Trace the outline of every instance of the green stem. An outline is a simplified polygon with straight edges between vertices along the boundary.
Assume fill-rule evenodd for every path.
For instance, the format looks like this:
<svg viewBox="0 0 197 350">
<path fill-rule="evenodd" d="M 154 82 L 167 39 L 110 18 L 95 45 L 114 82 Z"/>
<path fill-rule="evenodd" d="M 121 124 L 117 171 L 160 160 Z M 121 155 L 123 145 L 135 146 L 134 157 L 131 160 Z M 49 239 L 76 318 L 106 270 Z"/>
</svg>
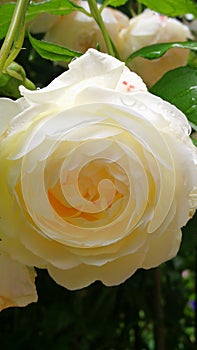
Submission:
<svg viewBox="0 0 197 350">
<path fill-rule="evenodd" d="M 13 44 L 16 40 L 16 45 L 17 45 L 19 41 L 22 47 L 22 45 L 23 40 L 21 38 L 21 32 L 24 25 L 25 17 L 26 10 L 29 2 L 29 0 L 17 0 L 15 7 L 10 24 L 9 28 L 2 46 L 1 48 L 0 55 L 0 73 L 4 70 L 6 63 L 7 59 L 9 59 L 9 55 L 11 54 L 12 55 L 12 50 Z M 17 50 L 17 52 L 21 51 L 14 46 L 14 50 L 18 49 Z M 13 57 L 15 58 L 16 56 L 15 54 Z M 10 59 L 9 62 L 10 64 Z"/>
<path fill-rule="evenodd" d="M 92 16 L 95 20 L 100 28 L 103 35 L 108 52 L 111 56 L 115 56 L 115 54 L 111 39 L 106 29 L 100 12 L 97 6 L 96 0 L 88 0 L 88 2 Z"/>
<path fill-rule="evenodd" d="M 137 14 L 140 15 L 142 12 L 143 8 L 142 7 L 142 3 L 139 3 L 138 1 L 138 10 Z"/>
<path fill-rule="evenodd" d="M 10 53 L 4 65 L 4 70 L 13 62 L 19 53 L 22 47 L 24 39 L 25 33 L 25 27 L 24 25 L 20 33 L 20 37 L 16 40 Z"/>
</svg>

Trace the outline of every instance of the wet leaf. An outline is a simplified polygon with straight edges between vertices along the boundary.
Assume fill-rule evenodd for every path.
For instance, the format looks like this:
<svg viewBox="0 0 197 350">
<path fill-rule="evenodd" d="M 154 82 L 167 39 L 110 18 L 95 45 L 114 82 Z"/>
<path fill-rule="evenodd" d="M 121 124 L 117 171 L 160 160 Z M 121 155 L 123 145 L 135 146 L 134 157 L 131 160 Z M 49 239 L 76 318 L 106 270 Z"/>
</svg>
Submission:
<svg viewBox="0 0 197 350">
<path fill-rule="evenodd" d="M 150 90 L 153 94 L 157 95 L 175 105 L 186 115 L 188 119 L 194 126 L 197 125 L 197 83 L 196 85 L 197 79 L 197 69 L 190 67 L 180 67 L 166 73 Z"/>
<path fill-rule="evenodd" d="M 184 42 L 175 42 L 165 43 L 155 44 L 141 48 L 133 53 L 127 58 L 126 63 L 127 64 L 133 59 L 136 57 L 141 57 L 152 60 L 153 59 L 157 59 L 163 56 L 169 49 L 174 48 L 182 48 L 189 49 L 195 51 L 197 51 L 197 42 L 195 41 L 188 41 Z"/>
<path fill-rule="evenodd" d="M 162 14 L 175 17 L 190 13 L 197 17 L 197 7 L 194 1 L 190 0 L 167 0 L 163 1 L 153 0 L 139 0 L 137 1 L 143 4 L 149 8 Z"/>
</svg>

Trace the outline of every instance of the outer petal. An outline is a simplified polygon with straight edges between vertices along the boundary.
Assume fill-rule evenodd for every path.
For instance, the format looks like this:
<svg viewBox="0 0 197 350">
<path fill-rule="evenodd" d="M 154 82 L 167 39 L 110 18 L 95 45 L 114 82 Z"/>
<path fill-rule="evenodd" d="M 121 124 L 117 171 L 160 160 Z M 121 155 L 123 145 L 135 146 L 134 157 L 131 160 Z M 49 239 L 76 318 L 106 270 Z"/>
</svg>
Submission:
<svg viewBox="0 0 197 350">
<path fill-rule="evenodd" d="M 36 91 L 31 91 L 21 86 L 20 90 L 27 100 L 33 103 L 40 104 L 46 102 L 51 102 L 67 109 L 73 105 L 77 106 L 77 97 L 78 93 L 89 87 L 99 87 L 104 89 L 119 90 L 119 86 L 121 79 L 127 83 L 125 86 L 124 92 L 131 92 L 127 89 L 131 84 L 135 86 L 135 89 L 146 91 L 146 87 L 142 80 L 135 73 L 131 73 L 128 68 L 125 67 L 125 63 L 118 60 L 106 54 L 103 54 L 93 49 L 89 49 L 84 55 L 69 64 L 69 70 L 62 74 L 51 82 L 47 87 Z"/>
<path fill-rule="evenodd" d="M 13 260 L 6 254 L 2 252 L 0 254 L 0 311 L 7 307 L 18 306 L 25 306 L 33 302 L 37 302 L 37 295 L 35 286 L 34 282 L 36 274 L 34 270 L 29 268 L 25 266 L 16 261 Z"/>
<path fill-rule="evenodd" d="M 181 238 L 182 237 L 181 230 L 176 231 L 178 232 L 168 231 L 164 234 L 166 235 L 159 236 L 155 234 L 153 234 L 149 235 L 149 249 L 147 253 L 143 262 L 142 267 L 146 269 L 158 266 L 160 264 L 165 261 L 169 260 L 174 257 L 175 257 L 177 253 L 180 246 Z"/>
<path fill-rule="evenodd" d="M 12 99 L 5 98 L 1 98 L 0 118 L 0 136 L 6 129 L 11 119 L 21 112 L 23 110 L 22 103 L 21 99 L 17 100 L 16 102 L 11 100 Z"/>
<path fill-rule="evenodd" d="M 141 265 L 144 258 L 145 252 L 140 251 L 132 255 L 123 256 L 115 260 L 100 267 L 86 265 L 82 264 L 73 269 L 67 270 L 63 270 L 57 269 L 52 266 L 48 269 L 49 273 L 54 280 L 59 284 L 71 290 L 79 289 L 87 286 L 97 280 L 102 281 L 104 285 L 109 286 L 118 285 L 123 282 L 136 272 L 136 271 Z"/>
<path fill-rule="evenodd" d="M 61 16 L 56 15 L 52 15 L 48 13 L 42 13 L 35 17 L 32 21 L 28 22 L 27 27 L 29 27 L 32 33 L 43 33 L 51 29 L 58 21 L 60 17 Z"/>
</svg>

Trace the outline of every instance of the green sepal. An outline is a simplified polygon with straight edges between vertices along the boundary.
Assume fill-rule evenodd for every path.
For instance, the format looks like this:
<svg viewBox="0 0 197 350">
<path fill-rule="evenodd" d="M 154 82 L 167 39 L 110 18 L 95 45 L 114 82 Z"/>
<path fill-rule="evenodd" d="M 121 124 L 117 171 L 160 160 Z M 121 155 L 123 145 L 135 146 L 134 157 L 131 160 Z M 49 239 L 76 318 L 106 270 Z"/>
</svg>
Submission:
<svg viewBox="0 0 197 350">
<path fill-rule="evenodd" d="M 32 90 L 36 89 L 35 85 L 26 77 L 26 74 L 22 66 L 15 62 L 12 62 L 2 74 L 0 74 L 0 95 L 3 96 L 8 97 L 17 98 L 21 97 L 19 90 L 19 86 L 22 85 L 26 87 L 27 89 Z"/>
</svg>

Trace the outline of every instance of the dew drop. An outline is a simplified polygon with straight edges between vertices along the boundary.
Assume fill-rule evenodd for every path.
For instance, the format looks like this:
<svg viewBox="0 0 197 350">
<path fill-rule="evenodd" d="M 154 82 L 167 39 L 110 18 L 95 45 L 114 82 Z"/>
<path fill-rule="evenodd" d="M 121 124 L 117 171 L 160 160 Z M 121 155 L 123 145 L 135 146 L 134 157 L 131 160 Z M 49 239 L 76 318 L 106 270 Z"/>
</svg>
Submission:
<svg viewBox="0 0 197 350">
<path fill-rule="evenodd" d="M 163 108 L 163 103 L 161 102 L 160 101 L 157 105 L 158 110 L 162 110 Z"/>
<path fill-rule="evenodd" d="M 121 103 L 122 101 L 123 105 L 127 106 L 132 107 L 137 103 L 130 97 L 131 98 L 127 97 L 121 97 Z"/>
<path fill-rule="evenodd" d="M 143 111 L 147 110 L 146 109 L 144 105 L 140 105 L 139 108 L 139 110 L 143 112 Z"/>
<path fill-rule="evenodd" d="M 170 113 L 171 117 L 175 117 L 175 112 L 174 111 L 170 111 Z"/>
</svg>

